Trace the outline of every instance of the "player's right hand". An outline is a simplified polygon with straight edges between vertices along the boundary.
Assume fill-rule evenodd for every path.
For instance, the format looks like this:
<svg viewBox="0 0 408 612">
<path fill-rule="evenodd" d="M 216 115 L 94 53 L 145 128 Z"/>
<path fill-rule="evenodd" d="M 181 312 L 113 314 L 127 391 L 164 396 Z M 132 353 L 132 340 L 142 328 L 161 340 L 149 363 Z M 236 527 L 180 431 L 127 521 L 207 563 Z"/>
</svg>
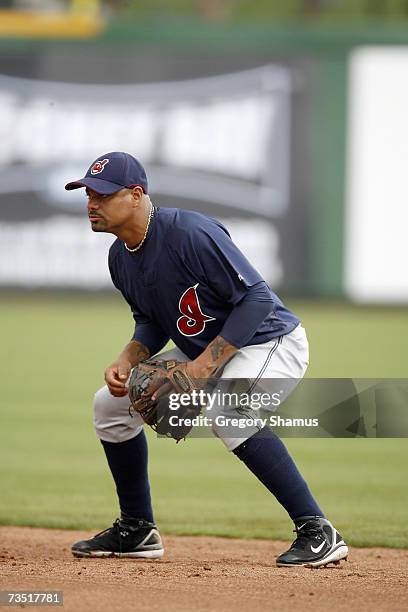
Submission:
<svg viewBox="0 0 408 612">
<path fill-rule="evenodd" d="M 127 360 L 122 359 L 115 362 L 106 368 L 105 373 L 105 380 L 111 394 L 116 397 L 125 397 L 128 393 L 128 388 L 126 387 L 126 383 L 130 375 L 132 367 L 131 363 Z"/>
</svg>

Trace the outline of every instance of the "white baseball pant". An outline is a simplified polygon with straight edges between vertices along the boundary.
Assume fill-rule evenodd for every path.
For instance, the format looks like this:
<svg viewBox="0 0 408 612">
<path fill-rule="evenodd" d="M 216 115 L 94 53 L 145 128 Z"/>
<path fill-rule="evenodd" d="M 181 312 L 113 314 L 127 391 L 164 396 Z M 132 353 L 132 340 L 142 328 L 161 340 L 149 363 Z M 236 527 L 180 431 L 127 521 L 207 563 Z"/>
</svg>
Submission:
<svg viewBox="0 0 408 612">
<path fill-rule="evenodd" d="M 254 380 L 271 379 L 292 379 L 294 384 L 288 384 L 285 392 L 287 396 L 305 374 L 309 360 L 309 349 L 306 333 L 302 325 L 298 325 L 292 332 L 263 344 L 252 345 L 241 348 L 225 367 L 220 378 L 225 379 L 250 379 Z M 106 385 L 96 392 L 94 399 L 94 424 L 97 436 L 102 440 L 115 443 L 126 441 L 136 436 L 143 429 L 143 419 L 130 408 L 129 396 L 117 397 L 112 396 Z M 230 437 L 226 428 L 213 425 L 213 431 L 214 435 L 221 438 L 228 450 L 232 451 L 260 429 L 256 427 L 248 427 L 238 436 Z M 189 359 L 178 347 L 156 355 L 160 359 L 175 359 L 181 361 L 189 361 Z"/>
</svg>

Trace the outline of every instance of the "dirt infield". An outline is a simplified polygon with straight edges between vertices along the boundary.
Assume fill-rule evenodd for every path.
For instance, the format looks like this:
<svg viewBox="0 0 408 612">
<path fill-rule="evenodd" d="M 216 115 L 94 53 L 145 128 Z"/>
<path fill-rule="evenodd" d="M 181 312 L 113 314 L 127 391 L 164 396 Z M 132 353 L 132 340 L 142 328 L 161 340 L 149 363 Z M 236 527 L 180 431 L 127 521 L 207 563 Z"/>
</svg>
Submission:
<svg viewBox="0 0 408 612">
<path fill-rule="evenodd" d="M 64 594 L 64 609 L 79 612 L 86 611 L 152 611 L 165 610 L 171 612 L 281 610 L 341 610 L 400 611 L 408 609 L 408 551 L 388 549 L 352 549 L 349 560 L 339 565 L 317 570 L 303 568 L 289 569 L 277 568 L 274 564 L 275 555 L 287 548 L 287 543 L 202 537 L 165 537 L 166 554 L 162 560 L 154 561 L 115 559 L 74 559 L 69 550 L 72 542 L 90 535 L 83 532 L 7 527 L 0 527 L 0 590 L 62 590 Z"/>
</svg>

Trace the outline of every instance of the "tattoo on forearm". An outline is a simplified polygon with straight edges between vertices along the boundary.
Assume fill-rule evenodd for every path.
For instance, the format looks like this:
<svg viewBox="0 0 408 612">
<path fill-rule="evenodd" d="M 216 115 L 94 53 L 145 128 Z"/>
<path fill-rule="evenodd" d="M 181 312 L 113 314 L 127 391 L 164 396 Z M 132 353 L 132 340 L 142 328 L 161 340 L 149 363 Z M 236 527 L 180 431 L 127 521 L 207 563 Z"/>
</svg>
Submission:
<svg viewBox="0 0 408 612">
<path fill-rule="evenodd" d="M 225 351 L 230 345 L 221 337 L 216 337 L 213 341 L 210 346 L 212 359 L 216 362 L 220 357 L 224 355 Z"/>
<path fill-rule="evenodd" d="M 135 349 L 134 356 L 138 361 L 138 362 L 142 361 L 146 359 L 150 356 L 149 350 L 143 345 L 139 342 L 135 342 Z"/>
<path fill-rule="evenodd" d="M 201 374 L 204 372 L 204 376 L 216 376 L 238 350 L 235 346 L 232 345 L 221 336 L 218 336 L 210 342 L 204 352 L 195 360 L 193 360 Z"/>
</svg>

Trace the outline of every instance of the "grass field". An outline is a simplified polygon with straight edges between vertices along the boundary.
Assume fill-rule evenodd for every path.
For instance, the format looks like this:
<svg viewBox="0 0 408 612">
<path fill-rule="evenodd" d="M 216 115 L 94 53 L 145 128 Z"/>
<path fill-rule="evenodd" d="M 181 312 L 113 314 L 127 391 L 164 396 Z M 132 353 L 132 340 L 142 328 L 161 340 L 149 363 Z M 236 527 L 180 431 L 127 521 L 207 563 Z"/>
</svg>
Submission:
<svg viewBox="0 0 408 612">
<path fill-rule="evenodd" d="M 95 390 L 103 384 L 103 370 L 129 338 L 132 322 L 126 306 L 119 297 L 21 296 L 3 296 L 0 304 L 2 381 L 0 436 L 0 523 L 7 524 L 78 528 L 105 528 L 117 515 L 116 499 L 102 450 L 93 433 L 90 401 Z M 234 456 L 226 452 L 220 442 L 214 439 L 191 439 L 177 447 L 173 442 L 150 437 L 150 470 L 157 521 L 164 532 L 175 534 L 209 534 L 244 537 L 288 538 L 292 527 L 284 511 Z M 408 547 L 406 467 L 408 458 L 408 440 L 354 439 L 291 439 L 287 444 L 324 509 L 352 544 Z M 292 300 L 289 305 L 300 315 L 308 332 L 311 349 L 311 364 L 308 375 L 315 377 L 408 377 L 408 311 L 401 309 L 359 308 L 344 305 Z"/>
</svg>

